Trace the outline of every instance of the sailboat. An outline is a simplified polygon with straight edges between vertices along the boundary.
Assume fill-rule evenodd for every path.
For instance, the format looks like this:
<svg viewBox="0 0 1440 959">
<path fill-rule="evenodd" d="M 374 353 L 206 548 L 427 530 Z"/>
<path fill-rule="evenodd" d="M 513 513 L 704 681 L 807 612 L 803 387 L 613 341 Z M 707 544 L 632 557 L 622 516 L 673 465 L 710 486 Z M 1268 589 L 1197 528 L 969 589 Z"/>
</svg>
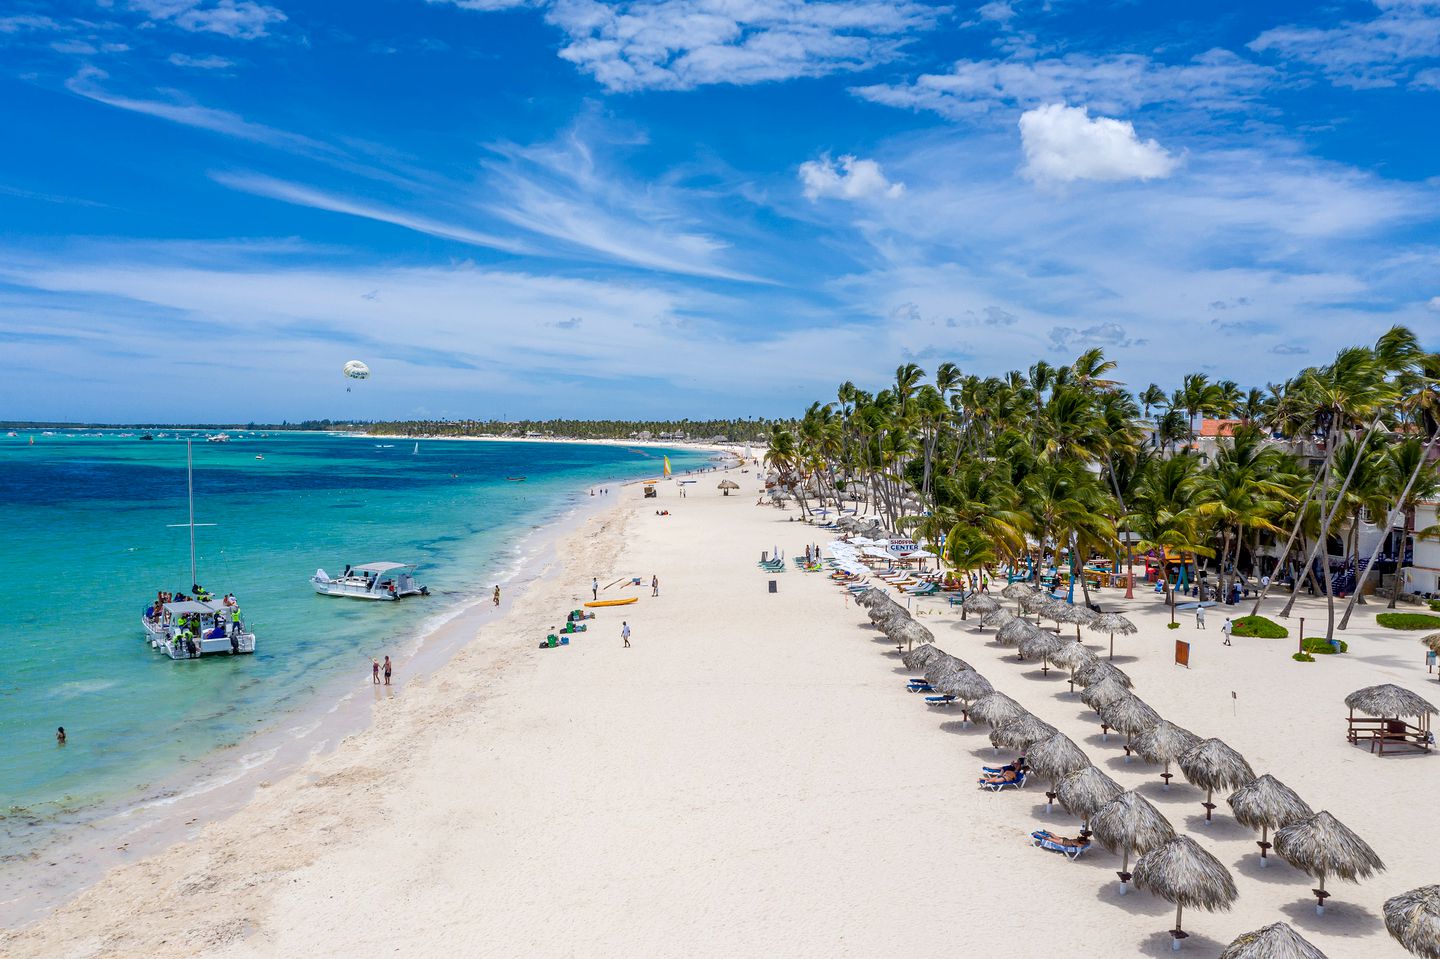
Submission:
<svg viewBox="0 0 1440 959">
<path fill-rule="evenodd" d="M 256 636 L 245 627 L 239 606 L 231 593 L 217 601 L 198 584 L 196 564 L 195 533 L 196 526 L 214 526 L 210 523 L 196 523 L 194 510 L 192 441 L 187 437 L 187 490 L 189 514 L 187 524 L 170 524 L 170 528 L 186 527 L 189 531 L 190 564 L 193 598 L 173 598 L 163 604 L 157 601 L 146 608 L 142 614 L 142 626 L 151 645 L 174 660 L 199 658 L 207 655 L 255 653 Z"/>
<path fill-rule="evenodd" d="M 412 450 L 412 454 L 418 454 L 418 440 L 414 445 L 414 449 Z"/>
<path fill-rule="evenodd" d="M 663 456 L 663 477 L 669 480 L 672 476 L 672 468 L 668 456 Z"/>
</svg>

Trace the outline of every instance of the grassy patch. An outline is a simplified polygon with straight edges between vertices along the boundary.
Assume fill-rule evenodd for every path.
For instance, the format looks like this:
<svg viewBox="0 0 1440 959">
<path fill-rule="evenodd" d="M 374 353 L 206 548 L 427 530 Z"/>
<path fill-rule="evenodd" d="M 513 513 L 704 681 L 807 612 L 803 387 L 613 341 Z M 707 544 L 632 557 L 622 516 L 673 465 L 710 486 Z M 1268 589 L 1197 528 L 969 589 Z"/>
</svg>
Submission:
<svg viewBox="0 0 1440 959">
<path fill-rule="evenodd" d="M 1388 628 L 1402 630 L 1420 630 L 1440 628 L 1440 616 L 1418 613 L 1382 613 L 1376 617 L 1376 622 L 1380 625 Z"/>
<path fill-rule="evenodd" d="M 1428 601 L 1428 604 L 1431 610 L 1436 612 L 1440 612 L 1440 600 L 1435 600 L 1433 599 Z"/>
<path fill-rule="evenodd" d="M 1171 630 L 1180 628 L 1180 624 L 1177 622 L 1167 623 L 1167 629 L 1171 629 Z"/>
<path fill-rule="evenodd" d="M 1298 662 L 1315 662 L 1314 656 L 1308 653 L 1302 652 L 1296 652 L 1291 655 L 1292 659 Z"/>
<path fill-rule="evenodd" d="M 1288 629 L 1264 616 L 1246 616 L 1234 620 L 1232 624 L 1232 635 L 1242 637 L 1248 637 L 1270 639 L 1280 639 L 1288 637 Z"/>
<path fill-rule="evenodd" d="M 1314 654 L 1329 655 L 1337 652 L 1342 653 L 1348 652 L 1348 645 L 1344 640 L 1338 641 L 1338 650 L 1328 641 L 1321 637 L 1310 637 L 1302 640 L 1302 648 L 1307 653 Z"/>
</svg>

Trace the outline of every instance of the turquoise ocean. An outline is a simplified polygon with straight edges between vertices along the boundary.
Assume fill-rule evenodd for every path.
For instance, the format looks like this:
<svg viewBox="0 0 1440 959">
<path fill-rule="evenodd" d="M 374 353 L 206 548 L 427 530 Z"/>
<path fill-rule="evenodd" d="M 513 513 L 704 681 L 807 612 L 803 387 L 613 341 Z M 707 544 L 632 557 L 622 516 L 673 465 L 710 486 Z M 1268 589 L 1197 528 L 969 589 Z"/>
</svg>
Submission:
<svg viewBox="0 0 1440 959">
<path fill-rule="evenodd" d="M 298 433 L 234 433 L 229 443 L 193 443 L 196 522 L 215 524 L 196 529 L 198 581 L 213 593 L 234 592 L 259 641 L 257 655 L 173 662 L 148 647 L 140 623 L 141 611 L 158 590 L 190 591 L 189 549 L 186 523 L 186 445 L 173 433 L 150 442 L 114 433 L 24 432 L 0 439 L 0 567 L 0 858 L 14 862 L 44 842 L 49 831 L 152 796 L 156 783 L 176 780 L 188 768 L 303 710 L 351 676 L 367 676 L 371 657 L 404 652 L 436 618 L 488 593 L 520 564 L 527 534 L 589 501 L 589 488 L 659 474 L 664 453 L 677 473 L 710 465 L 705 452 L 583 444 L 420 441 Z M 383 560 L 415 563 L 432 596 L 389 604 L 316 596 L 307 579 L 321 566 L 333 575 L 348 564 Z M 70 740 L 60 749 L 53 734 L 63 724 Z"/>
</svg>

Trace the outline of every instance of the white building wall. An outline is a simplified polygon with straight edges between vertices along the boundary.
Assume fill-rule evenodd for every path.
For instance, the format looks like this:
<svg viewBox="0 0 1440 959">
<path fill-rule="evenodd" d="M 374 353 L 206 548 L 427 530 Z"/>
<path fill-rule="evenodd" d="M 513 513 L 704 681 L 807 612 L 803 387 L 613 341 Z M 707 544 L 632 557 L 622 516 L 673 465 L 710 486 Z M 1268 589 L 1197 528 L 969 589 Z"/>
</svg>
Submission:
<svg viewBox="0 0 1440 959">
<path fill-rule="evenodd" d="M 1440 593 L 1440 541 L 1415 537 L 1413 544 L 1413 566 L 1404 569 L 1405 579 L 1403 590 L 1407 592 L 1426 594 Z M 1440 509 L 1440 502 L 1419 503 L 1415 511 L 1414 530 L 1422 530 L 1435 525 L 1440 519 L 1436 517 Z"/>
</svg>

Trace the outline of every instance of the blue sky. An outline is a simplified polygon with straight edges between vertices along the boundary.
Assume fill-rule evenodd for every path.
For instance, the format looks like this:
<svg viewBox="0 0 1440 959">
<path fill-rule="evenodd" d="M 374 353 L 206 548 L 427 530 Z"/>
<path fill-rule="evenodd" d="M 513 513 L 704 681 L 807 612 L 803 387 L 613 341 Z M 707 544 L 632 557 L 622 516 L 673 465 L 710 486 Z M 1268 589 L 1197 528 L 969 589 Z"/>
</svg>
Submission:
<svg viewBox="0 0 1440 959">
<path fill-rule="evenodd" d="M 0 12 L 0 418 L 266 420 L 312 416 L 627 416 L 790 415 L 846 378 L 875 387 L 906 360 L 991 374 L 1102 345 L 1135 387 L 1198 370 L 1259 386 L 1403 322 L 1440 347 L 1440 0 L 1322 4 L 991 2 L 986 5 L 774 0 L 391 0 L 329 5 L 285 0 L 11 0 Z M 338 370 L 347 359 L 365 359 L 375 376 L 347 394 Z"/>
</svg>

